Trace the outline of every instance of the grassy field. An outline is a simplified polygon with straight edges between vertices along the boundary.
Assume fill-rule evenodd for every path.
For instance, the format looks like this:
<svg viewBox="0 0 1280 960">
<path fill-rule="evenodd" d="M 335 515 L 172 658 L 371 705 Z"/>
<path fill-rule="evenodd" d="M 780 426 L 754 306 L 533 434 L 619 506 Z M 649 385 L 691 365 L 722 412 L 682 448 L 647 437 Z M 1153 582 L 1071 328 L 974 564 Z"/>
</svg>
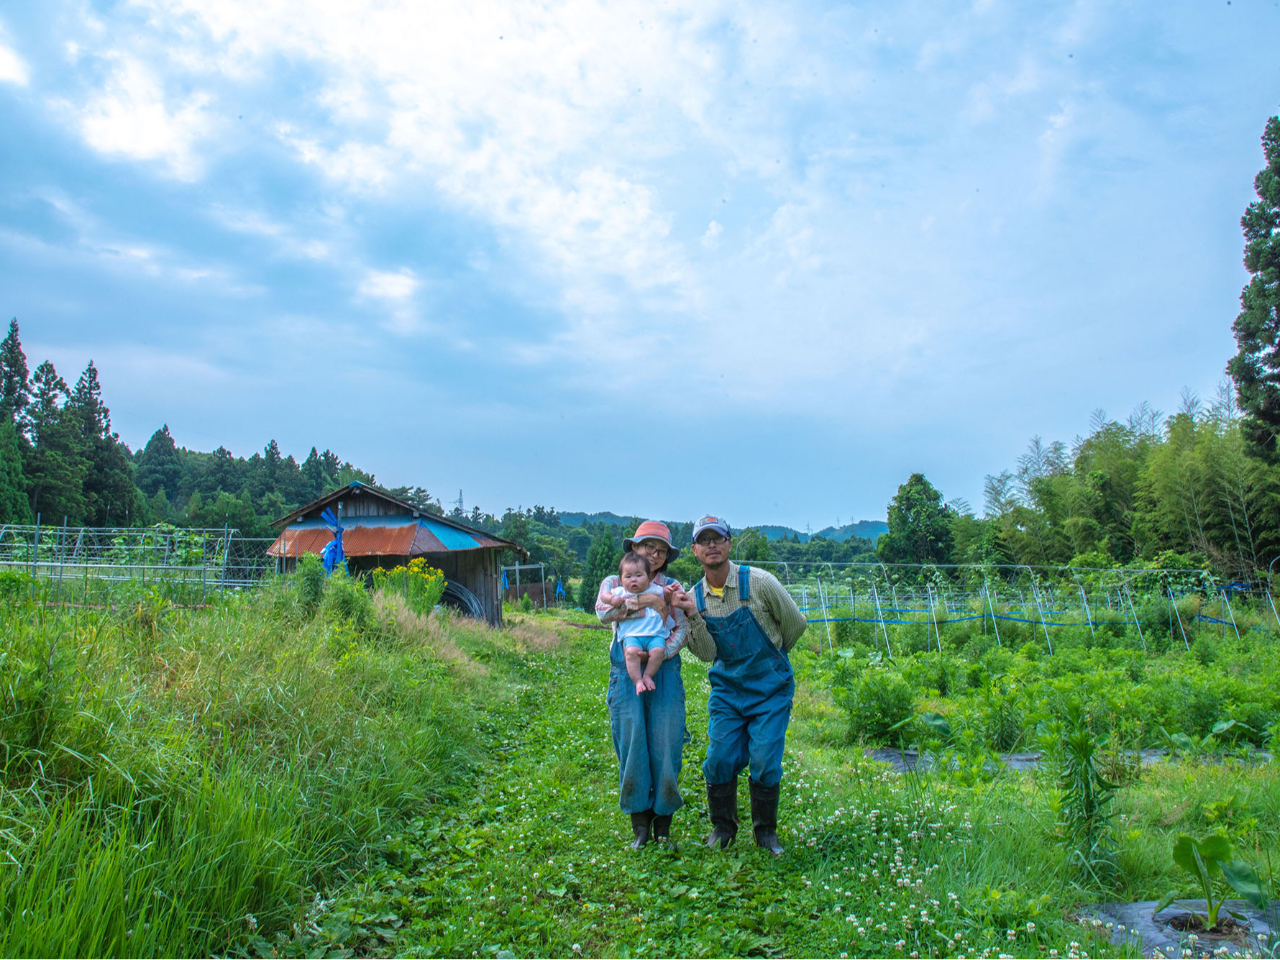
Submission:
<svg viewBox="0 0 1280 960">
<path fill-rule="evenodd" d="M 990 744 L 974 747 L 983 687 L 927 687 L 903 658 L 910 710 L 948 712 L 955 724 L 935 772 L 901 776 L 863 757 L 862 729 L 851 736 L 848 690 L 879 664 L 861 650 L 820 654 L 816 636 L 794 654 L 799 686 L 786 763 L 781 816 L 785 856 L 776 860 L 745 843 L 715 854 L 700 845 L 708 826 L 699 767 L 706 744 L 706 667 L 685 662 L 691 736 L 681 785 L 688 805 L 674 818 L 673 844 L 628 850 L 629 824 L 616 805 L 616 773 L 605 706 L 607 634 L 575 629 L 558 616 L 512 614 L 504 631 L 413 614 L 397 598 L 338 581 L 323 585 L 276 585 L 193 612 L 142 601 L 125 609 L 49 611 L 14 596 L 1 608 L 0 713 L 4 766 L 0 802 L 0 953 L 143 955 L 718 956 L 1111 955 L 1104 933 L 1073 920 L 1079 903 L 1154 898 L 1181 884 L 1168 855 L 1177 834 L 1226 830 L 1241 855 L 1257 863 L 1279 862 L 1280 784 L 1270 765 L 1218 763 L 1202 755 L 1129 772 L 1114 801 L 1114 872 L 1100 882 L 1071 865 L 1062 842 L 1063 793 L 1053 772 L 1016 773 L 988 765 Z M 1211 665 L 1242 659 L 1220 645 Z"/>
</svg>

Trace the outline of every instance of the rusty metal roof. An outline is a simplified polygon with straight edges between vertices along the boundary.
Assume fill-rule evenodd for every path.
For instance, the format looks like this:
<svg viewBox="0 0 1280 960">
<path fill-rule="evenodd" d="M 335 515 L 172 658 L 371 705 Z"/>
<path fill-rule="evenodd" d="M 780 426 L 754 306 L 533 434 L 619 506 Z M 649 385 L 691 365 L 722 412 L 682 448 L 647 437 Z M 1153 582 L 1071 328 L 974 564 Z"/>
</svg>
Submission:
<svg viewBox="0 0 1280 960">
<path fill-rule="evenodd" d="M 518 546 L 502 539 L 431 516 L 409 517 L 381 516 L 343 518 L 343 552 L 350 557 L 375 556 L 416 556 L 438 553 L 489 548 L 507 548 L 522 552 Z M 267 555 L 293 557 L 307 553 L 320 554 L 334 536 L 323 520 L 314 519 L 292 524 L 284 530 L 267 550 Z"/>
<path fill-rule="evenodd" d="M 324 508 L 354 494 L 370 495 L 402 508 L 405 514 L 410 516 L 425 515 L 425 511 L 410 503 L 394 496 L 379 487 L 353 480 L 348 486 L 341 487 L 271 522 L 271 527 L 301 521 L 310 517 L 318 517 Z"/>
</svg>

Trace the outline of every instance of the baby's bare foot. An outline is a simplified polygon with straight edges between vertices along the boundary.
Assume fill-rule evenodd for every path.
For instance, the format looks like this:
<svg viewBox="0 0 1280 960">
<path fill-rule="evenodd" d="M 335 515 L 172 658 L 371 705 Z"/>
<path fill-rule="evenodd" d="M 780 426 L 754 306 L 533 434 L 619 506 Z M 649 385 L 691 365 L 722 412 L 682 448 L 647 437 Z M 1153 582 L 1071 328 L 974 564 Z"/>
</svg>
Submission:
<svg viewBox="0 0 1280 960">
<path fill-rule="evenodd" d="M 645 678 L 640 679 L 642 680 L 637 681 L 635 687 L 637 695 L 642 695 L 649 689 L 646 685 Z"/>
<path fill-rule="evenodd" d="M 654 680 L 646 675 L 642 678 L 646 691 L 654 691 L 656 687 Z"/>
</svg>

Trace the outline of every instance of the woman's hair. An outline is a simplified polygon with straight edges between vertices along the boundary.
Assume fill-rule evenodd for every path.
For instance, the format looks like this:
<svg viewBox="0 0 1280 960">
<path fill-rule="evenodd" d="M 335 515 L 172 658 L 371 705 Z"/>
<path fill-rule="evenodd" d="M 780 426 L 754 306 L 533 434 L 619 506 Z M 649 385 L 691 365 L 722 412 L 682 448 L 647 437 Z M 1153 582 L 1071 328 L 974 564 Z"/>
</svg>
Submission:
<svg viewBox="0 0 1280 960">
<path fill-rule="evenodd" d="M 621 575 L 626 567 L 638 567 L 642 568 L 647 576 L 651 576 L 653 572 L 651 564 L 647 557 L 632 551 L 628 551 L 622 558 L 619 564 L 619 574 Z"/>
</svg>

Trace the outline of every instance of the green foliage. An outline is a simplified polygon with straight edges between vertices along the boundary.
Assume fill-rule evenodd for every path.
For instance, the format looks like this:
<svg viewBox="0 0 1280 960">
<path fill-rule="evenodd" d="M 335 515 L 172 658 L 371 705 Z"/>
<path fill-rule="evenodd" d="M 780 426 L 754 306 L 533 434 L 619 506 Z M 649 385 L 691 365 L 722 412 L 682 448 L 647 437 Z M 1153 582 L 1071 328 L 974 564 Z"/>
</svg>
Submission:
<svg viewBox="0 0 1280 960">
<path fill-rule="evenodd" d="M 0 523 L 30 523 L 33 519 L 26 491 L 26 482 L 23 474 L 22 451 L 18 433 L 13 424 L 0 417 Z"/>
<path fill-rule="evenodd" d="M 748 563 L 758 561 L 768 561 L 770 557 L 770 543 L 768 537 L 757 528 L 746 528 L 735 532 L 732 555 L 735 562 L 742 563 Z"/>
<path fill-rule="evenodd" d="M 903 726 L 915 714 L 915 691 L 895 670 L 873 667 L 857 675 L 847 676 L 845 685 L 838 685 L 834 691 L 836 703 L 845 710 L 849 723 L 849 738 L 854 741 L 863 741 L 873 744 L 902 743 L 908 738 Z"/>
<path fill-rule="evenodd" d="M 14 317 L 9 325 L 6 337 L 0 344 L 0 423 L 12 425 L 21 429 L 26 408 L 30 399 L 30 388 L 26 358 L 21 346 L 18 322 Z"/>
<path fill-rule="evenodd" d="M 1280 389 L 1276 383 L 1276 373 L 1280 366 L 1276 351 L 1280 332 L 1280 116 L 1273 116 L 1267 121 L 1262 138 L 1265 165 L 1255 179 L 1254 186 L 1258 199 L 1250 204 L 1241 221 L 1245 242 L 1244 264 L 1251 276 L 1241 295 L 1241 310 L 1233 326 L 1239 350 L 1228 366 L 1246 414 L 1244 432 L 1254 450 L 1266 457 L 1274 458 L 1276 454 L 1276 435 L 1280 425 Z"/>
<path fill-rule="evenodd" d="M 415 558 L 406 565 L 400 565 L 392 569 L 377 568 L 372 571 L 372 581 L 375 589 L 393 591 L 402 597 L 410 609 L 421 615 L 428 615 L 440 601 L 448 584 L 441 571 L 428 565 L 424 558 Z"/>
<path fill-rule="evenodd" d="M 621 556 L 620 542 L 609 532 L 601 532 L 592 543 L 587 558 L 586 569 L 584 573 L 580 599 L 582 610 L 594 614 L 594 606 L 600 585 L 605 578 L 616 573 Z"/>
<path fill-rule="evenodd" d="M 60 523 L 65 516 L 69 522 L 79 523 L 85 515 L 84 487 L 90 464 L 86 456 L 83 441 L 73 417 L 64 408 L 69 392 L 66 384 L 49 361 L 38 366 L 32 377 L 32 397 L 26 411 L 25 428 L 30 442 L 23 467 L 32 513 L 43 516 L 45 522 Z"/>
<path fill-rule="evenodd" d="M 955 512 L 944 504 L 941 493 L 934 488 L 922 474 L 913 474 L 898 490 L 888 507 L 888 531 L 880 537 L 875 551 L 883 562 L 913 564 L 944 563 L 949 561 L 952 547 L 951 519 Z"/>
<path fill-rule="evenodd" d="M 1212 834 L 1199 840 L 1181 834 L 1174 844 L 1172 852 L 1173 863 L 1194 879 L 1205 899 L 1206 913 L 1202 919 L 1206 930 L 1215 930 L 1219 925 L 1219 917 L 1226 895 L 1214 899 L 1215 880 L 1220 877 L 1239 895 L 1260 909 L 1267 909 L 1268 901 L 1256 872 L 1248 863 L 1232 860 L 1231 843 L 1222 834 Z M 1176 890 L 1166 894 L 1157 905 L 1154 912 L 1158 913 L 1177 900 Z"/>
<path fill-rule="evenodd" d="M 477 703 L 495 704 L 512 694 L 514 676 L 508 672 L 518 642 L 482 628 L 459 628 L 442 637 L 415 618 L 384 622 L 366 637 L 352 625 L 368 615 L 368 596 L 358 583 L 338 577 L 330 583 L 319 615 L 299 626 L 283 582 L 252 595 L 214 597 L 212 608 L 192 614 L 152 598 L 122 610 L 53 610 L 20 602 L 23 585 L 0 608 L 0 861 L 0 953 L 7 955 L 243 955 L 254 938 L 284 936 L 306 921 L 304 905 L 355 869 L 387 832 L 460 797 L 477 766 Z M 483 668 L 484 689 L 471 685 Z"/>
<path fill-rule="evenodd" d="M 84 522 L 91 526 L 128 526 L 138 514 L 143 499 L 134 483 L 132 466 L 127 451 L 111 428 L 110 413 L 101 398 L 101 389 L 95 365 L 90 361 L 71 394 L 63 411 L 79 436 L 82 451 L 88 462 L 84 485 Z"/>
<path fill-rule="evenodd" d="M 358 632 L 363 634 L 371 630 L 375 624 L 373 599 L 361 581 L 348 575 L 344 569 L 339 567 L 329 576 L 322 600 L 321 607 L 325 614 L 339 621 L 349 624 Z"/>
<path fill-rule="evenodd" d="M 299 558 L 294 578 L 295 595 L 299 608 L 304 616 L 310 616 L 318 609 L 322 601 L 328 577 L 321 559 L 318 555 L 308 553 Z"/>
<path fill-rule="evenodd" d="M 1041 744 L 1055 771 L 1059 797 L 1059 841 L 1065 852 L 1067 866 L 1081 878 L 1105 886 L 1113 882 L 1117 872 L 1113 800 L 1118 787 L 1105 779 L 1097 768 L 1098 739 L 1081 707 L 1074 703 L 1067 706 L 1061 719 L 1045 724 L 1040 737 Z"/>
</svg>

